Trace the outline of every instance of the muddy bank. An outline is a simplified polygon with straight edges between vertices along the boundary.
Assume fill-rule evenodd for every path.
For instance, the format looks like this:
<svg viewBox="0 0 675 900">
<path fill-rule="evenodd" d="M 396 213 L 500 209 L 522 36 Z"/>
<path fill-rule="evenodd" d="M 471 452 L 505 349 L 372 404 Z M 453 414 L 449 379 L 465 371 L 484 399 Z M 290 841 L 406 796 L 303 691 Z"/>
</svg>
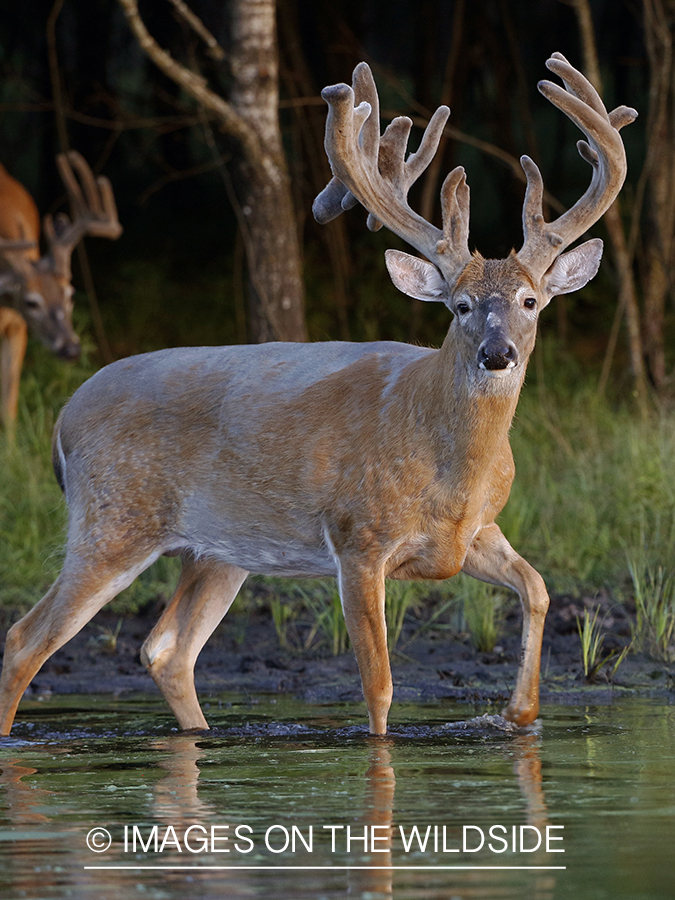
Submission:
<svg viewBox="0 0 675 900">
<path fill-rule="evenodd" d="M 267 609 L 259 609 L 244 622 L 234 618 L 224 620 L 201 653 L 194 676 L 202 703 L 218 692 L 289 693 L 307 701 L 326 702 L 361 700 L 358 670 L 351 650 L 340 656 L 328 655 L 327 650 L 297 651 L 282 648 Z M 516 608 L 507 615 L 504 632 L 492 653 L 477 652 L 465 638 L 444 630 L 405 628 L 392 658 L 395 702 L 431 701 L 443 698 L 480 704 L 506 702 L 515 682 L 519 655 L 521 616 Z M 159 614 L 154 613 L 125 620 L 104 611 L 47 662 L 28 688 L 32 697 L 63 693 L 107 693 L 152 692 L 156 688 L 140 661 L 139 650 Z M 542 660 L 541 695 L 544 702 L 579 703 L 610 702 L 618 696 L 636 695 L 675 700 L 675 664 L 630 653 L 612 676 L 610 662 L 591 684 L 584 678 L 576 619 L 584 610 L 584 601 L 554 596 L 546 623 Z M 603 655 L 630 643 L 631 619 L 624 609 L 594 597 L 592 605 L 604 604 Z"/>
</svg>

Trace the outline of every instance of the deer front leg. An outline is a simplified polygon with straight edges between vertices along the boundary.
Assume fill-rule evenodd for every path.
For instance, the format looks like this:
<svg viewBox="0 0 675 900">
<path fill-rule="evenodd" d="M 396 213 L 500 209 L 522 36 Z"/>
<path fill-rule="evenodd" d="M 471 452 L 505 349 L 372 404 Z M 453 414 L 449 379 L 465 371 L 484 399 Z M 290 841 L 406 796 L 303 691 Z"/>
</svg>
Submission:
<svg viewBox="0 0 675 900">
<path fill-rule="evenodd" d="M 549 604 L 549 597 L 543 580 L 537 571 L 514 551 L 497 526 L 493 524 L 482 529 L 474 540 L 466 556 L 462 571 L 482 581 L 511 588 L 519 594 L 523 610 L 523 625 L 521 659 L 515 688 L 503 715 L 518 725 L 526 726 L 536 719 L 539 709 L 539 682 L 542 640 L 544 623 Z"/>
<path fill-rule="evenodd" d="M 200 651 L 226 613 L 248 574 L 246 570 L 211 559 L 196 560 L 192 555 L 183 557 L 183 566 L 180 579 L 173 597 L 141 649 L 141 658 L 175 715 L 182 729 L 208 729 L 208 724 L 201 710 L 194 684 L 194 666 Z"/>
<path fill-rule="evenodd" d="M 0 386 L 1 390 L 0 413 L 0 420 L 10 438 L 13 437 L 18 405 L 20 377 L 27 344 L 27 326 L 23 318 L 15 311 L 6 307 L 0 309 Z"/>
<path fill-rule="evenodd" d="M 387 642 L 387 632 L 385 614 L 385 592 L 384 575 L 381 570 L 375 572 L 342 562 L 338 581 L 343 611 L 348 632 L 358 663 L 364 696 L 369 716 L 370 734 L 385 734 L 387 729 L 387 718 L 392 699 L 393 689 Z"/>
</svg>

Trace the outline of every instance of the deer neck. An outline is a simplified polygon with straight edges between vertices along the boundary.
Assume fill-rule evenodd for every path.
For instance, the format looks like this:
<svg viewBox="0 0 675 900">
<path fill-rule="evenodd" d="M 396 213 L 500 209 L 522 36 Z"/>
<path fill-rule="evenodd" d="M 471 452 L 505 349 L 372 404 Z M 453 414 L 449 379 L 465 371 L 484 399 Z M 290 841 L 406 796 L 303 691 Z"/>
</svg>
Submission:
<svg viewBox="0 0 675 900">
<path fill-rule="evenodd" d="M 436 460 L 439 473 L 456 487 L 474 482 L 492 469 L 499 456 L 508 450 L 508 434 L 517 404 L 525 373 L 525 366 L 521 365 L 521 371 L 504 377 L 490 377 L 476 367 L 475 358 L 467 362 L 452 326 L 440 350 L 423 359 L 413 378 L 409 400 L 411 413 L 415 415 L 417 438 L 423 438 Z"/>
</svg>

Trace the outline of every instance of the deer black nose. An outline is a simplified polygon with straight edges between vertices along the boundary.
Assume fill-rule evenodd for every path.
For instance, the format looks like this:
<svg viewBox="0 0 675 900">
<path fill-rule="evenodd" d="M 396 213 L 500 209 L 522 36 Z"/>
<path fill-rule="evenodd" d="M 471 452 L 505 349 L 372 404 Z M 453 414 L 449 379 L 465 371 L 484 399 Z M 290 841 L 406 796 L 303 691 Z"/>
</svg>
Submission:
<svg viewBox="0 0 675 900">
<path fill-rule="evenodd" d="M 480 346 L 478 352 L 478 364 L 480 368 L 491 370 L 502 370 L 515 367 L 518 363 L 518 353 L 514 344 L 502 337 L 498 338 L 487 338 Z"/>
<path fill-rule="evenodd" d="M 81 349 L 79 342 L 72 341 L 68 341 L 61 346 L 57 351 L 58 357 L 65 360 L 75 360 L 80 357 Z"/>
</svg>

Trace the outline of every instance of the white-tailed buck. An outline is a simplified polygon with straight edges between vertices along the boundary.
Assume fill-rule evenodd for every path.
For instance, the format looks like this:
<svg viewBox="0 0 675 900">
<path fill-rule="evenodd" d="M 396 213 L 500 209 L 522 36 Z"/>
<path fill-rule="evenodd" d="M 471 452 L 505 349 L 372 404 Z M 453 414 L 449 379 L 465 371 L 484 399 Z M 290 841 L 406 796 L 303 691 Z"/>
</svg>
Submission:
<svg viewBox="0 0 675 900">
<path fill-rule="evenodd" d="M 548 596 L 541 576 L 511 548 L 494 521 L 507 499 L 515 472 L 507 435 L 534 342 L 539 312 L 553 296 L 580 288 L 597 272 L 603 244 L 595 239 L 563 254 L 608 208 L 624 182 L 626 163 L 618 128 L 634 119 L 636 112 L 623 106 L 608 114 L 592 85 L 558 53 L 546 63 L 567 88 L 543 81 L 538 89 L 586 134 L 579 151 L 592 168 L 591 186 L 573 208 L 548 224 L 542 216 L 542 179 L 534 161 L 522 157 L 528 183 L 523 214 L 525 242 L 505 260 L 488 260 L 468 250 L 469 194 L 463 169 L 452 170 L 442 188 L 443 230 L 423 220 L 408 207 L 407 191 L 432 158 L 449 112 L 443 107 L 433 116 L 417 153 L 404 158 L 411 121 L 397 117 L 381 137 L 375 84 L 365 63 L 355 68 L 353 84 L 327 87 L 322 94 L 329 106 L 325 145 L 335 178 L 315 201 L 315 216 L 324 222 L 357 201 L 368 210 L 371 227 L 385 224 L 429 260 L 388 250 L 387 264 L 395 285 L 415 298 L 446 303 L 454 317 L 442 348 L 435 350 L 391 342 L 290 344 L 166 350 L 119 361 L 95 374 L 70 400 L 56 425 L 52 459 L 70 509 L 66 559 L 59 577 L 43 599 L 8 632 L 0 688 L 0 733 L 8 734 L 20 698 L 44 661 L 162 554 L 180 554 L 184 568 L 175 594 L 142 648 L 141 657 L 184 729 L 207 728 L 194 688 L 193 667 L 200 650 L 226 612 L 247 574 L 337 576 L 348 631 L 357 657 L 372 733 L 385 733 L 392 692 L 385 623 L 385 579 L 445 579 L 459 572 L 518 591 L 523 605 L 522 661 L 505 717 L 524 726 L 537 717 L 541 641 Z"/>
<path fill-rule="evenodd" d="M 45 346 L 64 359 L 79 357 L 80 342 L 72 326 L 71 254 L 85 234 L 116 239 L 121 233 L 110 182 L 103 176 L 95 178 L 84 158 L 74 150 L 57 156 L 57 165 L 67 190 L 73 215 L 73 222 L 64 213 L 54 220 L 50 214 L 44 217 L 44 230 L 49 249 L 42 257 L 39 250 L 40 222 L 38 210 L 29 192 L 0 165 L 0 376 L 1 389 L 0 422 L 11 432 L 16 418 L 20 375 L 26 348 L 28 327 Z"/>
</svg>

